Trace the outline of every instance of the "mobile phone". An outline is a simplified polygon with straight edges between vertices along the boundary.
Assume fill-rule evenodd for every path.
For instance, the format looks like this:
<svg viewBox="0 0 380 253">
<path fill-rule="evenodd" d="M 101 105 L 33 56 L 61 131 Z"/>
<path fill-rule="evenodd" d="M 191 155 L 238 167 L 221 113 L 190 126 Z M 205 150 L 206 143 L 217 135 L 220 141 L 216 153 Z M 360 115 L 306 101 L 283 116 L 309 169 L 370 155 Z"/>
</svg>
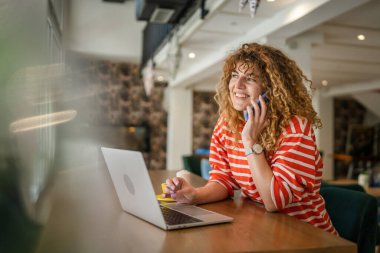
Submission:
<svg viewBox="0 0 380 253">
<path fill-rule="evenodd" d="M 261 95 L 265 102 L 268 103 L 269 101 L 268 97 L 267 96 L 267 92 L 263 92 Z M 248 120 L 248 112 L 246 111 L 244 111 L 244 117 L 247 122 Z M 260 109 L 261 109 L 261 103 L 258 97 L 255 102 L 257 103 Z M 254 112 L 253 106 L 252 109 Z"/>
</svg>

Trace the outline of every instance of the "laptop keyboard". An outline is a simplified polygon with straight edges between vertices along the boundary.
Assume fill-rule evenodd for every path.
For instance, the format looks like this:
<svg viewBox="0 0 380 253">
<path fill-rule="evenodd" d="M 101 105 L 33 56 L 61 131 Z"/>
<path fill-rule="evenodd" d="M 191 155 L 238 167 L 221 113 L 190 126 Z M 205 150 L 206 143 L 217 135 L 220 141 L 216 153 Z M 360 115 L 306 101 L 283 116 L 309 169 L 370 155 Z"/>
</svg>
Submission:
<svg viewBox="0 0 380 253">
<path fill-rule="evenodd" d="M 161 210 L 165 220 L 168 225 L 174 225 L 190 223 L 201 222 L 202 220 L 195 218 L 185 214 L 166 207 L 161 205 L 160 206 Z"/>
</svg>

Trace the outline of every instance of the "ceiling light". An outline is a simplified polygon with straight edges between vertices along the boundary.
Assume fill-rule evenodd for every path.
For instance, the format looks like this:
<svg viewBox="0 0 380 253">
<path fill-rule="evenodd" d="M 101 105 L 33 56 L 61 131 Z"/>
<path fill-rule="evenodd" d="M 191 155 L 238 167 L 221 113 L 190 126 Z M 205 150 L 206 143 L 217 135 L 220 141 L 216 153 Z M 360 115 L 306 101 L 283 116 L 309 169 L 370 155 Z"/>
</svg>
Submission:
<svg viewBox="0 0 380 253">
<path fill-rule="evenodd" d="M 365 40 L 366 39 L 365 35 L 361 34 L 357 36 L 357 39 L 360 40 Z"/>
<path fill-rule="evenodd" d="M 328 85 L 328 81 L 326 80 L 324 80 L 320 83 L 324 86 L 327 86 Z"/>
<path fill-rule="evenodd" d="M 267 0 L 267 2 L 274 2 L 276 0 Z"/>
<path fill-rule="evenodd" d="M 158 76 L 157 77 L 157 81 L 161 82 L 164 81 L 164 77 L 160 75 Z"/>
<path fill-rule="evenodd" d="M 194 59 L 196 56 L 197 55 L 193 52 L 190 52 L 188 55 L 188 56 L 190 59 Z"/>
</svg>

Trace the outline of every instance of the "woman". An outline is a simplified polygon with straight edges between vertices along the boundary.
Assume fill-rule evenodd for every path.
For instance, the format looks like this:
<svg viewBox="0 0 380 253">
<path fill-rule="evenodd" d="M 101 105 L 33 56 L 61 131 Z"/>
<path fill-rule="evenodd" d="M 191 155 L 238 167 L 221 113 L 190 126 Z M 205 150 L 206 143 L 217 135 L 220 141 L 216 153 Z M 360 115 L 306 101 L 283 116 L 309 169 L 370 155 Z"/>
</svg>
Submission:
<svg viewBox="0 0 380 253">
<path fill-rule="evenodd" d="M 166 196 L 170 196 L 178 202 L 185 203 L 199 204 L 222 200 L 234 194 L 234 190 L 240 189 L 243 197 L 247 197 L 263 204 L 267 211 L 273 212 L 278 211 L 297 218 L 332 233 L 337 234 L 326 211 L 324 201 L 319 193 L 321 184 L 322 170 L 322 160 L 317 148 L 313 127 L 320 128 L 321 122 L 312 106 L 311 98 L 305 85 L 311 83 L 302 72 L 295 62 L 273 47 L 252 43 L 243 45 L 225 60 L 222 78 L 217 88 L 216 100 L 219 106 L 220 116 L 214 130 L 210 147 L 210 162 L 212 169 L 208 183 L 204 187 L 196 188 L 192 187 L 187 181 L 180 177 L 167 180 Z M 248 120 L 244 120 L 244 111 L 248 116 Z M 267 101 L 263 98 L 262 93 L 266 95 Z M 260 104 L 256 103 L 257 98 Z"/>
</svg>

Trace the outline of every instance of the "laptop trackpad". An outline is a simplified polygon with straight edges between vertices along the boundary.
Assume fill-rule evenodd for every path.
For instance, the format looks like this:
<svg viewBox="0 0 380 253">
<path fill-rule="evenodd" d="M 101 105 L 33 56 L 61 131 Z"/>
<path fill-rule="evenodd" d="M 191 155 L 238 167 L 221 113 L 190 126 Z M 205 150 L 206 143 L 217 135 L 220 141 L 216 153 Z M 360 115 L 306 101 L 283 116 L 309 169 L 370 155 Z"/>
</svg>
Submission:
<svg viewBox="0 0 380 253">
<path fill-rule="evenodd" d="M 188 215 L 195 217 L 211 215 L 215 215 L 215 213 L 199 207 L 193 205 L 176 203 L 167 203 L 169 204 L 164 204 L 164 206 Z"/>
</svg>

